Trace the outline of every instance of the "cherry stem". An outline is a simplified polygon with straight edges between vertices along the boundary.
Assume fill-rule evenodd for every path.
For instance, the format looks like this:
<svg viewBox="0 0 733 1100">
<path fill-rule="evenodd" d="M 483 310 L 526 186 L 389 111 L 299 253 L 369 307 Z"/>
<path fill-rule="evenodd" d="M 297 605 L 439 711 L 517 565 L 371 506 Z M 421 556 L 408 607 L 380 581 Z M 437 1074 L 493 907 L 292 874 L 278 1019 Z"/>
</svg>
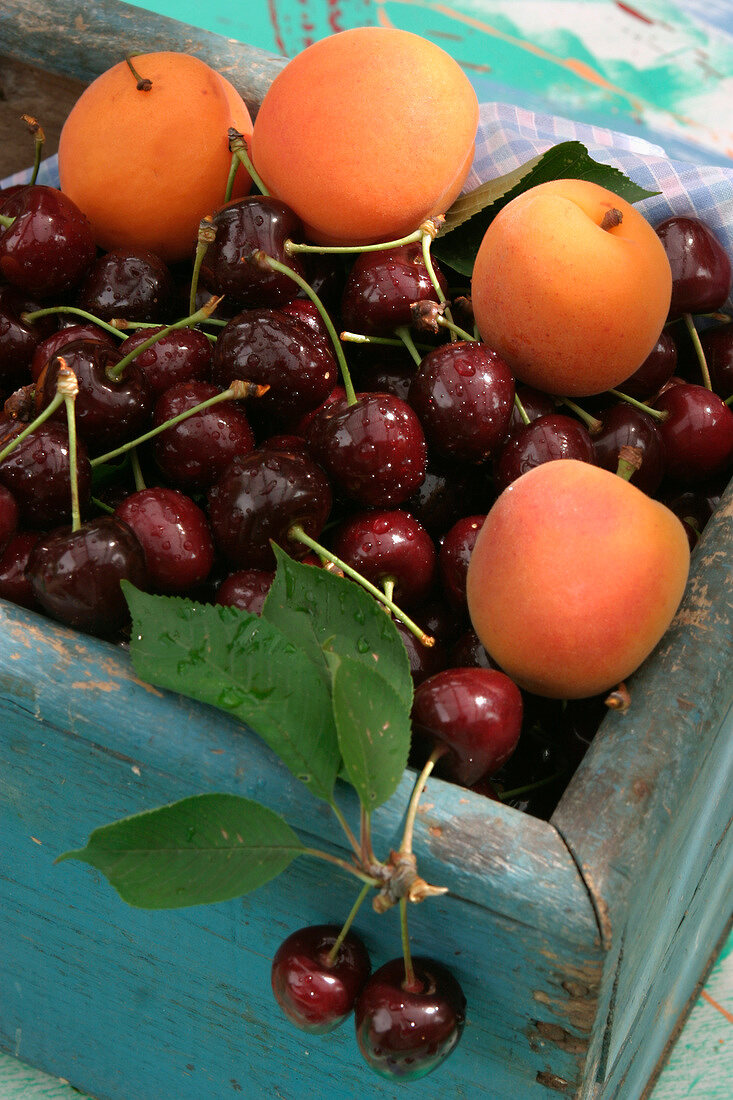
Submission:
<svg viewBox="0 0 733 1100">
<path fill-rule="evenodd" d="M 112 381 L 117 381 L 122 377 L 127 366 L 140 354 L 152 346 L 171 332 L 183 328 L 192 327 L 212 314 L 220 303 L 223 296 L 213 296 L 198 310 L 187 317 L 162 328 L 137 346 L 133 351 L 126 355 L 117 363 L 106 370 L 107 377 Z"/>
<path fill-rule="evenodd" d="M 329 315 L 319 297 L 305 279 L 292 269 L 261 250 L 256 250 L 252 255 L 253 261 L 259 264 L 264 264 L 273 270 L 290 277 L 307 295 L 316 307 L 326 327 L 335 351 L 347 399 L 347 405 L 352 406 L 357 400 L 350 373 L 339 337 Z"/>
<path fill-rule="evenodd" d="M 426 786 L 427 781 L 439 759 L 448 752 L 448 746 L 439 744 L 433 751 L 416 779 L 406 813 L 404 830 L 399 852 L 411 854 L 413 842 L 415 820 L 420 799 Z"/>
<path fill-rule="evenodd" d="M 395 618 L 402 622 L 413 635 L 424 645 L 430 647 L 434 645 L 435 639 L 428 635 L 391 600 L 387 597 L 383 591 L 370 582 L 344 561 L 309 536 L 299 524 L 293 524 L 288 531 L 288 536 L 293 540 L 301 543 L 342 570 L 343 573 L 358 583 L 391 611 Z"/>
<path fill-rule="evenodd" d="M 115 509 L 99 498 L 95 497 L 91 497 L 91 503 L 99 510 L 110 515 L 114 514 Z"/>
<path fill-rule="evenodd" d="M 615 389 L 609 389 L 608 392 L 638 409 L 646 413 L 653 418 L 662 421 L 666 420 L 669 414 L 668 411 L 658 410 L 638 400 Z"/>
<path fill-rule="evenodd" d="M 216 236 L 216 227 L 211 215 L 206 215 L 201 220 L 198 227 L 197 244 L 194 258 L 189 298 L 189 313 L 193 314 L 196 309 L 196 299 L 200 270 L 206 252 Z"/>
<path fill-rule="evenodd" d="M 26 438 L 30 435 L 47 420 L 48 420 L 64 401 L 63 395 L 57 391 L 49 404 L 45 409 L 16 436 L 14 437 L 0 453 L 0 463 Z"/>
<path fill-rule="evenodd" d="M 372 336 L 364 334 L 347 331 L 343 331 L 339 334 L 341 341 L 350 343 L 384 345 L 395 347 L 404 347 L 404 341 L 395 337 L 386 337 Z M 426 351 L 432 350 L 432 345 L 422 344 L 415 344 L 416 348 Z"/>
<path fill-rule="evenodd" d="M 365 883 L 349 913 L 339 934 L 327 956 L 325 963 L 327 967 L 333 966 L 341 946 L 362 904 L 371 888 L 370 884 Z"/>
<path fill-rule="evenodd" d="M 362 804 L 360 814 L 361 860 L 366 865 L 373 866 L 377 861 L 372 847 L 371 830 L 371 815 Z"/>
<path fill-rule="evenodd" d="M 423 225 L 421 239 L 423 260 L 439 302 L 446 306 L 444 319 L 439 318 L 438 323 L 449 329 L 452 339 L 473 339 L 465 334 L 463 330 L 454 325 L 452 315 L 445 295 L 442 290 L 433 265 L 431 253 L 431 245 L 440 227 L 446 221 L 442 216 L 440 219 L 430 220 Z"/>
<path fill-rule="evenodd" d="M 299 253 L 346 254 L 381 251 L 399 247 L 421 241 L 423 236 L 423 231 L 422 227 L 402 238 L 368 245 L 346 245 L 332 246 L 308 244 L 287 240 L 284 245 L 285 252 L 290 255 Z"/>
<path fill-rule="evenodd" d="M 230 166 L 224 194 L 224 203 L 227 204 L 231 200 L 236 172 L 241 162 L 236 153 L 233 153 L 231 157 Z"/>
<path fill-rule="evenodd" d="M 160 434 L 161 432 L 206 409 L 223 401 L 232 400 L 240 400 L 251 396 L 258 397 L 263 395 L 270 387 L 248 382 L 243 382 L 238 380 L 231 383 L 227 389 L 169 419 L 136 439 L 127 442 L 116 449 L 91 460 L 91 466 L 94 468 L 130 451 Z"/>
<path fill-rule="evenodd" d="M 477 338 L 453 322 L 448 316 L 448 312 L 446 309 L 446 315 L 438 317 L 436 321 L 439 326 L 449 330 L 451 334 L 462 340 L 469 342 L 477 342 Z"/>
<path fill-rule="evenodd" d="M 77 532 L 81 526 L 78 484 L 76 424 L 75 419 L 75 400 L 78 393 L 78 382 L 74 373 L 66 364 L 63 357 L 59 356 L 60 365 L 56 385 L 57 394 L 61 395 L 65 403 L 69 443 L 69 474 L 70 480 L 72 532 Z"/>
<path fill-rule="evenodd" d="M 110 334 L 126 340 L 126 335 L 117 327 L 95 316 L 86 310 L 72 306 L 54 306 L 28 312 L 21 313 L 20 318 L 24 323 L 30 323 L 47 316 L 66 313 L 78 316 L 96 325 Z"/>
<path fill-rule="evenodd" d="M 130 458 L 136 490 L 141 491 L 146 489 L 146 485 L 143 477 L 137 449 L 133 449 L 130 454 Z"/>
<path fill-rule="evenodd" d="M 576 414 L 586 426 L 591 434 L 596 434 L 602 429 L 603 425 L 601 421 L 593 416 L 573 401 L 566 397 L 558 398 L 559 403 L 564 405 Z"/>
<path fill-rule="evenodd" d="M 43 149 L 45 142 L 45 134 L 42 128 L 35 118 L 24 113 L 21 120 L 25 121 L 31 134 L 34 138 L 34 163 L 31 177 L 29 181 L 29 186 L 33 186 L 37 178 L 40 166 Z"/>
<path fill-rule="evenodd" d="M 358 860 L 362 858 L 362 850 L 345 817 L 335 801 L 330 801 L 329 804 L 332 810 L 343 830 Z"/>
<path fill-rule="evenodd" d="M 531 421 L 517 393 L 515 391 L 514 400 L 514 404 L 524 425 L 527 426 L 531 423 Z"/>
<path fill-rule="evenodd" d="M 401 326 L 395 330 L 402 343 L 410 354 L 416 364 L 420 366 L 422 362 L 422 358 L 412 338 L 409 328 L 406 326 Z"/>
<path fill-rule="evenodd" d="M 403 896 L 399 899 L 400 915 L 400 922 L 402 946 L 405 970 L 405 977 L 402 988 L 407 992 L 420 993 L 423 988 L 423 983 L 416 979 L 412 959 L 408 927 L 407 910 L 407 898 Z"/>
<path fill-rule="evenodd" d="M 3 228 L 7 228 L 11 227 L 16 219 L 15 218 L 0 214 L 0 224 Z"/>
<path fill-rule="evenodd" d="M 371 887 L 380 886 L 381 884 L 378 880 L 347 861 L 336 856 L 318 849 L 308 848 L 303 848 L 300 853 L 324 860 L 338 866 L 342 869 L 358 878 Z"/>
<path fill-rule="evenodd" d="M 548 785 L 553 782 L 564 774 L 566 769 L 561 768 L 549 776 L 543 778 L 532 783 L 503 792 L 499 796 L 500 801 L 507 801 L 508 799 L 517 797 Z"/>
<path fill-rule="evenodd" d="M 125 61 L 136 81 L 136 86 L 137 90 L 147 92 L 152 90 L 152 81 L 148 78 L 143 78 L 136 70 L 132 63 L 132 58 L 136 54 L 129 54 L 125 56 Z"/>
<path fill-rule="evenodd" d="M 635 472 L 642 466 L 642 453 L 641 448 L 628 445 L 622 445 L 619 451 L 617 468 L 615 473 L 626 481 L 630 481 Z"/>
<path fill-rule="evenodd" d="M 684 320 L 688 333 L 695 349 L 696 355 L 700 366 L 704 387 L 711 392 L 713 388 L 705 355 L 698 333 L 691 314 L 685 312 Z"/>
<path fill-rule="evenodd" d="M 733 395 L 732 393 L 729 397 L 724 400 L 724 404 L 728 405 L 729 407 L 733 402 Z"/>
<path fill-rule="evenodd" d="M 228 131 L 229 149 L 237 158 L 244 167 L 255 185 L 263 196 L 268 197 L 269 192 L 254 166 L 251 159 L 242 133 L 231 127 Z"/>
</svg>

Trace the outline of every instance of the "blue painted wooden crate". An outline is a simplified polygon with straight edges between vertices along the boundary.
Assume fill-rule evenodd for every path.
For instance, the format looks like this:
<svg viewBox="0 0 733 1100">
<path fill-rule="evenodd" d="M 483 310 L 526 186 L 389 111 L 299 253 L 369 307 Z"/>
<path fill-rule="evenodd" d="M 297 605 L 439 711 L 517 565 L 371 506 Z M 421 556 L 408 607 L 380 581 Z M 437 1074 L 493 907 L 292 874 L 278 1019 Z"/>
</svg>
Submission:
<svg viewBox="0 0 733 1100">
<path fill-rule="evenodd" d="M 231 1095 L 328 1098 L 395 1097 L 416 1088 L 425 1099 L 579 1096 L 585 1100 L 635 1100 L 643 1095 L 726 927 L 733 897 L 730 830 L 732 761 L 730 570 L 733 493 L 730 489 L 696 551 L 687 596 L 666 638 L 631 684 L 634 705 L 627 714 L 610 713 L 549 824 L 439 780 L 428 782 L 415 840 L 421 873 L 451 892 L 412 910 L 413 951 L 442 959 L 457 974 L 468 999 L 468 1022 L 460 1047 L 434 1075 L 410 1087 L 376 1078 L 362 1063 L 350 1024 L 324 1038 L 306 1038 L 279 1015 L 268 984 L 271 955 L 287 933 L 306 923 L 340 920 L 351 906 L 348 885 L 337 870 L 303 860 L 255 894 L 225 904 L 167 912 L 130 910 L 97 873 L 78 863 L 53 864 L 60 852 L 80 846 L 96 825 L 189 795 L 216 789 L 256 798 L 282 813 L 307 844 L 340 850 L 342 836 L 327 808 L 307 793 L 257 739 L 223 714 L 137 681 L 125 650 L 76 634 L 10 604 L 0 606 L 0 1047 L 106 1100 L 210 1100 Z M 194 49 L 238 84 L 254 107 L 281 62 L 241 46 L 120 4 L 86 4 L 82 30 L 74 30 L 74 3 L 43 4 L 34 0 L 5 0 L 0 51 L 87 79 L 114 62 L 125 47 Z M 401 951 L 397 918 L 362 910 L 357 922 L 377 965 Z M 396 846 L 412 779 L 408 773 L 394 799 L 374 817 L 377 852 Z M 338 797 L 351 822 L 358 817 L 356 801 L 345 787 Z"/>
</svg>

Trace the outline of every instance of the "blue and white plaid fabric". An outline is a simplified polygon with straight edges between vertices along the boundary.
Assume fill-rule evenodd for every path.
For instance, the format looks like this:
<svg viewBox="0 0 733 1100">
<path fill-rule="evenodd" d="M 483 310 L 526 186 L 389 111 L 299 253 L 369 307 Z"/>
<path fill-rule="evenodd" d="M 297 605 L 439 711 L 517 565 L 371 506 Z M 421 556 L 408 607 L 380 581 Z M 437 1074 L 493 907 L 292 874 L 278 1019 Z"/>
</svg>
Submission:
<svg viewBox="0 0 733 1100">
<path fill-rule="evenodd" d="M 475 159 L 464 190 L 471 190 L 480 183 L 512 171 L 536 155 L 563 141 L 576 139 L 584 144 L 593 158 L 618 168 L 643 188 L 661 193 L 636 205 L 653 226 L 673 214 L 697 216 L 712 228 L 728 252 L 733 257 L 733 167 L 702 165 L 668 159 L 663 149 L 635 136 L 577 122 L 557 116 L 542 115 L 504 103 L 484 103 L 481 107 Z M 58 186 L 57 159 L 53 157 L 43 162 L 37 182 Z M 3 185 L 24 182 L 29 178 L 30 170 L 6 179 Z M 727 308 L 733 308 L 733 294 Z"/>
</svg>

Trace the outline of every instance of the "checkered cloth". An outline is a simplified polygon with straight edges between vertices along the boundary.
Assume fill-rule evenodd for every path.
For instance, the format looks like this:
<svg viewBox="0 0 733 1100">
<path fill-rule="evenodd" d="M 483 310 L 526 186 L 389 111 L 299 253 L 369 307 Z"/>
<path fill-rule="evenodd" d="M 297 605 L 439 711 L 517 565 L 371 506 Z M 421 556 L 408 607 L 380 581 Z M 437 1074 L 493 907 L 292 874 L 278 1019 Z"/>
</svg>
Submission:
<svg viewBox="0 0 733 1100">
<path fill-rule="evenodd" d="M 701 165 L 668 159 L 662 148 L 635 136 L 554 116 L 537 114 L 508 104 L 486 102 L 481 107 L 475 159 L 464 190 L 471 190 L 480 183 L 509 172 L 554 145 L 567 140 L 579 140 L 594 159 L 618 168 L 643 188 L 662 193 L 637 203 L 637 207 L 654 226 L 672 214 L 697 216 L 713 230 L 729 254 L 733 257 L 733 167 Z M 42 163 L 37 182 L 58 186 L 57 158 L 53 156 Z M 30 177 L 30 170 L 4 180 L 4 185 L 24 182 Z M 728 302 L 728 309 L 733 309 L 733 294 Z"/>
</svg>

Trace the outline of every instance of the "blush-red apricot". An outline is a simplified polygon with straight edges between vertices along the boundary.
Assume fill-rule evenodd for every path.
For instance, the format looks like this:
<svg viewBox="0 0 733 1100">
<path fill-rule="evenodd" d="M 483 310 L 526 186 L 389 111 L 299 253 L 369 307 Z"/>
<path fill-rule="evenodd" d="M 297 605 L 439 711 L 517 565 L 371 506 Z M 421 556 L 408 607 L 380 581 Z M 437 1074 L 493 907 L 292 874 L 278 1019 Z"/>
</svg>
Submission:
<svg viewBox="0 0 733 1100">
<path fill-rule="evenodd" d="M 683 595 L 689 568 L 689 545 L 682 523 L 670 510 L 615 474 L 591 464 L 570 459 L 544 463 L 518 478 L 497 498 L 480 530 L 469 563 L 467 578 L 468 608 L 475 631 L 491 657 L 519 686 L 539 695 L 558 698 L 583 698 L 610 690 L 637 669 L 667 631 Z"/>
</svg>

